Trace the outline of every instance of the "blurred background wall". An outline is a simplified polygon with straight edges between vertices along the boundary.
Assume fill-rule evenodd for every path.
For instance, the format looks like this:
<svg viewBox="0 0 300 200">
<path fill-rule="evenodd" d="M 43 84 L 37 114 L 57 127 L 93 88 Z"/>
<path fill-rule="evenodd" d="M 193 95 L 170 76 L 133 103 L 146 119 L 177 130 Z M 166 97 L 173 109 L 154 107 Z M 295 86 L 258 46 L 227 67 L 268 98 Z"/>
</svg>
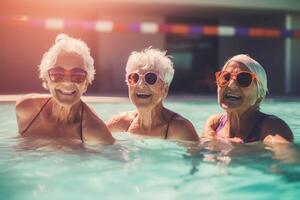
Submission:
<svg viewBox="0 0 300 200">
<path fill-rule="evenodd" d="M 66 33 L 72 37 L 79 38 L 87 43 L 95 60 L 96 74 L 95 80 L 87 92 L 92 95 L 122 95 L 127 93 L 125 82 L 125 67 L 127 59 L 132 51 L 139 51 L 150 46 L 154 48 L 165 49 L 172 56 L 176 70 L 174 80 L 171 86 L 170 93 L 177 94 L 209 95 L 215 93 L 214 72 L 220 69 L 226 60 L 236 54 L 243 53 L 248 54 L 264 66 L 268 75 L 270 95 L 300 96 L 300 80 L 297 76 L 300 72 L 300 8 L 300 1 L 294 0 L 254 0 L 250 1 L 238 0 L 216 1 L 202 0 L 76 0 L 1 0 L 0 5 L 0 58 L 1 62 L 0 83 L 0 94 L 8 94 L 38 92 L 45 92 L 39 79 L 37 67 L 43 55 L 54 42 L 56 35 L 60 33 Z M 147 25 L 148 30 L 142 31 L 142 24 Z M 99 20 L 101 25 L 97 27 Z"/>
</svg>

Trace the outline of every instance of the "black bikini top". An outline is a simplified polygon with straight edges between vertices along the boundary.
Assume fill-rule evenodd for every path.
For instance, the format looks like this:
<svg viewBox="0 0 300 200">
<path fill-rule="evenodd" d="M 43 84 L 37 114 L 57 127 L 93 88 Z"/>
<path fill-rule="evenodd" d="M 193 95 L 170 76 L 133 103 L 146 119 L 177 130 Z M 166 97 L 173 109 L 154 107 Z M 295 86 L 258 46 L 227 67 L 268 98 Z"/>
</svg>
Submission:
<svg viewBox="0 0 300 200">
<path fill-rule="evenodd" d="M 38 117 L 42 111 L 43 111 L 46 106 L 50 101 L 52 97 L 49 97 L 45 103 L 43 105 L 39 111 L 31 121 L 28 125 L 21 133 L 21 135 L 24 135 L 25 133 L 31 126 Z M 80 138 L 83 143 L 83 128 L 82 124 L 83 118 L 83 114 L 84 108 L 83 103 L 81 107 L 80 120 Z"/>
<path fill-rule="evenodd" d="M 169 126 L 170 124 L 173 120 L 177 114 L 178 113 L 174 113 L 171 117 L 169 121 L 168 120 L 167 128 L 165 134 L 164 139 L 167 139 L 168 135 Z M 136 113 L 135 115 L 131 120 L 129 125 L 127 129 L 127 133 L 128 131 L 128 130 L 131 125 L 133 121 L 137 116 L 139 114 Z"/>
</svg>

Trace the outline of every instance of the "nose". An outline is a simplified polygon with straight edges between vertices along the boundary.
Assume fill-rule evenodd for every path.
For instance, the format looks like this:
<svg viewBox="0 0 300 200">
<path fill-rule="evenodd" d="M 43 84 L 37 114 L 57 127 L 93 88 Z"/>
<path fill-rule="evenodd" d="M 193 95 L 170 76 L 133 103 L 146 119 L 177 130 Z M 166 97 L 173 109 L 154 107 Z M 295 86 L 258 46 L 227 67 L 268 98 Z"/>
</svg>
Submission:
<svg viewBox="0 0 300 200">
<path fill-rule="evenodd" d="M 72 83 L 71 75 L 68 74 L 64 76 L 63 82 Z"/>
<path fill-rule="evenodd" d="M 238 85 L 236 79 L 236 77 L 232 77 L 229 82 L 228 85 L 228 87 L 237 87 Z"/>
<path fill-rule="evenodd" d="M 146 83 L 145 82 L 144 77 L 140 76 L 140 77 L 137 84 L 139 86 L 145 86 Z"/>
</svg>

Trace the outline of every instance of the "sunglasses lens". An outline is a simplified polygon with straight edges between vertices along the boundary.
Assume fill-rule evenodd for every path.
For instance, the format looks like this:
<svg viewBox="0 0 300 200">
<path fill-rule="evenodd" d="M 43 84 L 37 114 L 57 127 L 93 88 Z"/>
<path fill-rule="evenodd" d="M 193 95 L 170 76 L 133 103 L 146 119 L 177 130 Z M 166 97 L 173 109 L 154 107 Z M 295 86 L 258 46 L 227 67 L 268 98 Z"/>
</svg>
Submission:
<svg viewBox="0 0 300 200">
<path fill-rule="evenodd" d="M 63 68 L 59 67 L 54 67 L 56 68 L 52 68 L 48 70 L 49 78 L 50 76 L 51 81 L 58 82 L 63 80 L 65 75 L 64 70 Z"/>
<path fill-rule="evenodd" d="M 127 80 L 130 85 L 136 84 L 137 83 L 139 79 L 139 75 L 136 73 L 131 73 L 130 75 L 129 73 Z"/>
<path fill-rule="evenodd" d="M 151 72 L 150 72 L 145 75 L 145 79 L 146 83 L 150 85 L 154 85 L 156 82 L 158 78 L 156 74 Z"/>
<path fill-rule="evenodd" d="M 51 81 L 55 82 L 59 82 L 63 81 L 66 75 L 66 71 L 63 68 L 59 67 L 55 67 L 48 70 L 49 78 L 50 76 Z M 84 70 L 80 68 L 73 68 L 71 71 L 71 81 L 75 83 L 81 83 L 85 81 L 87 74 L 88 73 Z"/>
<path fill-rule="evenodd" d="M 231 74 L 225 71 L 221 73 L 220 76 L 219 80 L 218 81 L 221 86 L 224 85 L 225 85 L 229 82 L 231 78 Z"/>
<path fill-rule="evenodd" d="M 87 74 L 88 73 L 84 70 L 80 68 L 75 68 L 71 70 L 71 81 L 77 83 L 81 83 L 85 81 Z"/>
<path fill-rule="evenodd" d="M 242 72 L 237 75 L 237 80 L 238 84 L 242 87 L 248 87 L 252 82 L 252 75 L 249 73 L 246 72 Z"/>
</svg>

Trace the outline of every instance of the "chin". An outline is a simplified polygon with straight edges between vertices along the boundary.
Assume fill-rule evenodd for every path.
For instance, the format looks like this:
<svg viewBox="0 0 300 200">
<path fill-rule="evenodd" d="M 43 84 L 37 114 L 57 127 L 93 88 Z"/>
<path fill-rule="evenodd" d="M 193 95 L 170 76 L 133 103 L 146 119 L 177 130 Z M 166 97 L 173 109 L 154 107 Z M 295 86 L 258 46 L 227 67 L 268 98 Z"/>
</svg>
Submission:
<svg viewBox="0 0 300 200">
<path fill-rule="evenodd" d="M 76 100 L 77 101 L 72 101 L 60 100 L 56 99 L 57 103 L 64 107 L 71 107 L 77 103 L 78 103 L 80 99 Z"/>
<path fill-rule="evenodd" d="M 234 112 L 239 110 L 240 109 L 240 105 L 233 105 L 222 102 L 218 104 L 222 107 L 221 108 L 228 112 Z"/>
<path fill-rule="evenodd" d="M 151 101 L 145 102 L 147 101 L 142 102 L 144 101 L 141 101 L 137 100 L 139 101 L 134 101 L 133 103 L 136 107 L 138 109 L 147 109 L 151 110 L 153 108 L 157 105 L 155 102 Z"/>
<path fill-rule="evenodd" d="M 68 97 L 53 95 L 53 97 L 57 103 L 64 107 L 70 107 L 74 105 L 80 101 L 80 96 L 77 95 L 72 97 Z"/>
<path fill-rule="evenodd" d="M 151 102 L 138 102 L 134 101 L 133 104 L 137 107 L 135 108 L 144 109 L 149 109 L 153 107 L 153 103 Z"/>
</svg>

